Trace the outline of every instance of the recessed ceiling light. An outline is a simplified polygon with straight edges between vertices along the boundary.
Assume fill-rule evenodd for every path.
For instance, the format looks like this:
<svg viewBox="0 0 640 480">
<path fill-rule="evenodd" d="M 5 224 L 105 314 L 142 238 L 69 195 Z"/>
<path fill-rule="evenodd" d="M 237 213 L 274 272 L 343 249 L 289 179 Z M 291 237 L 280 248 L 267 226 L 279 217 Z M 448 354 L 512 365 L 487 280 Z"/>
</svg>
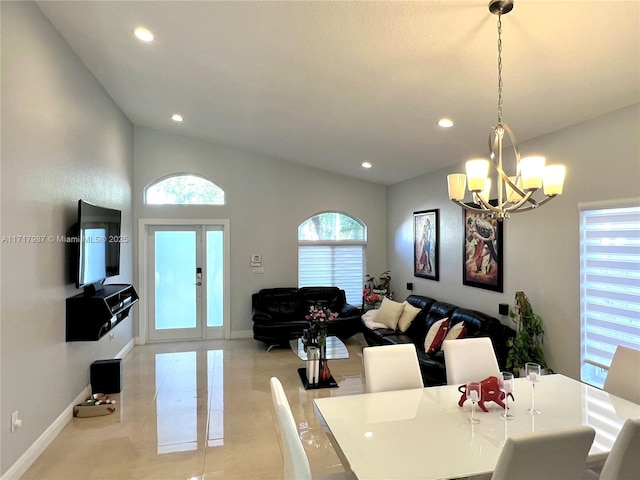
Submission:
<svg viewBox="0 0 640 480">
<path fill-rule="evenodd" d="M 454 124 L 454 123 L 451 119 L 445 118 L 438 120 L 438 124 L 440 127 L 447 128 L 451 128 Z"/>
<path fill-rule="evenodd" d="M 362 168 L 367 169 L 368 169 L 372 168 L 372 164 L 370 162 L 366 162 L 366 161 L 361 164 Z"/>
<path fill-rule="evenodd" d="M 185 120 L 184 119 L 182 115 L 176 113 L 171 116 L 171 118 L 174 122 L 181 123 Z"/>
<path fill-rule="evenodd" d="M 134 34 L 137 38 L 143 42 L 148 43 L 152 42 L 154 40 L 154 36 L 152 32 L 147 29 L 143 27 L 139 27 L 134 30 Z"/>
</svg>

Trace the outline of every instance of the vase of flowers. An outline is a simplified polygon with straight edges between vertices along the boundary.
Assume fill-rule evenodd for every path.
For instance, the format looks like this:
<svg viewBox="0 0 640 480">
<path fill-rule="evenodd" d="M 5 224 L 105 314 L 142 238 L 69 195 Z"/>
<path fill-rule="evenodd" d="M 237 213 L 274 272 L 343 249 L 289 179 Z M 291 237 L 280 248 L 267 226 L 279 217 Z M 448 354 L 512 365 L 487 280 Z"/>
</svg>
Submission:
<svg viewBox="0 0 640 480">
<path fill-rule="evenodd" d="M 320 380 L 324 381 L 328 381 L 331 376 L 326 357 L 326 341 L 328 328 L 328 324 L 334 320 L 339 314 L 331 311 L 328 307 L 320 305 L 312 305 L 309 310 L 309 314 L 305 317 L 309 324 L 309 334 L 310 338 L 315 338 L 319 347 L 321 367 L 320 372 Z"/>
</svg>

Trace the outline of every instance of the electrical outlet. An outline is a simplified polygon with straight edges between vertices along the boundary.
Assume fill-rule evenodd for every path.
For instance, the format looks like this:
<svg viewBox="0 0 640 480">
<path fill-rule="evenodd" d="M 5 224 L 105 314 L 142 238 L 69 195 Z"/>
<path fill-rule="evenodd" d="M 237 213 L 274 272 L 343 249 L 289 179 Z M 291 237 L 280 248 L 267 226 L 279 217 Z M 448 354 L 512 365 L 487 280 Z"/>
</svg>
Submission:
<svg viewBox="0 0 640 480">
<path fill-rule="evenodd" d="M 12 413 L 11 418 L 11 430 L 12 434 L 16 430 L 22 426 L 22 419 L 19 418 L 19 410 L 18 412 L 17 410 Z"/>
</svg>

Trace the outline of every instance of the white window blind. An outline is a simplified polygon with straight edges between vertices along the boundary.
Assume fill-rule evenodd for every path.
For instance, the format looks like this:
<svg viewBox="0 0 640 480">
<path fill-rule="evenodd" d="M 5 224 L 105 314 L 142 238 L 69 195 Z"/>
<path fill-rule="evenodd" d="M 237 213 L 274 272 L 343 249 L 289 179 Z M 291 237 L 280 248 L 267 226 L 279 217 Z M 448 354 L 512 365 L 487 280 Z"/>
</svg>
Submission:
<svg viewBox="0 0 640 480">
<path fill-rule="evenodd" d="M 336 286 L 346 291 L 347 302 L 355 306 L 360 306 L 362 302 L 362 284 L 364 276 L 364 245 L 321 245 L 315 244 L 313 245 L 300 245 L 298 257 L 299 261 L 298 269 L 299 273 L 298 287 L 313 286 Z"/>
<path fill-rule="evenodd" d="M 640 202 L 636 199 L 609 205 L 580 204 L 580 271 L 581 313 L 581 378 L 585 382 L 602 388 L 616 346 L 623 345 L 640 350 Z"/>
</svg>

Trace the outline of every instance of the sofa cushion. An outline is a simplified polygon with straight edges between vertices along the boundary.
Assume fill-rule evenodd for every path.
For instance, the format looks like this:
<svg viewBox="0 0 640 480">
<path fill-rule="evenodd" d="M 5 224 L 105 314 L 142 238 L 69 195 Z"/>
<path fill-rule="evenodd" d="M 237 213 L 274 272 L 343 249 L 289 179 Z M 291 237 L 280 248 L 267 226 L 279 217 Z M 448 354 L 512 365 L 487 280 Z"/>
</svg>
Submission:
<svg viewBox="0 0 640 480">
<path fill-rule="evenodd" d="M 432 325 L 427 334 L 425 338 L 424 346 L 424 350 L 426 354 L 432 353 L 440 349 L 440 347 L 448 330 L 449 326 L 449 318 L 444 318 L 437 321 Z"/>
<path fill-rule="evenodd" d="M 406 300 L 410 305 L 421 309 L 420 313 L 413 320 L 405 333 L 415 339 L 419 343 L 421 348 L 428 329 L 425 324 L 425 320 L 431 307 L 436 300 L 432 298 L 416 295 L 409 295 Z"/>
<path fill-rule="evenodd" d="M 409 327 L 413 321 L 421 311 L 422 309 L 414 306 L 406 301 L 403 302 L 404 306 L 403 311 L 399 319 L 397 328 L 402 332 L 406 332 Z"/>
<path fill-rule="evenodd" d="M 467 332 L 467 336 L 489 336 L 490 331 L 492 330 L 499 321 L 495 318 L 478 311 L 462 308 L 458 308 L 451 313 L 450 317 L 452 326 L 462 322 L 464 323 Z"/>
<path fill-rule="evenodd" d="M 369 310 L 362 315 L 362 320 L 367 328 L 373 330 L 382 328 L 386 328 L 386 325 L 378 322 L 376 320 L 379 310 L 377 309 Z"/>
<path fill-rule="evenodd" d="M 325 287 L 313 286 L 311 287 L 303 287 L 299 289 L 299 294 L 302 311 L 301 313 L 307 314 L 311 306 L 320 306 L 329 308 L 332 312 L 339 313 L 346 302 L 344 290 L 342 290 L 337 287 Z"/>
<path fill-rule="evenodd" d="M 397 328 L 398 322 L 404 308 L 404 304 L 402 303 L 396 302 L 384 296 L 379 311 L 376 317 L 376 322 L 383 324 L 388 328 L 394 330 Z"/>
<path fill-rule="evenodd" d="M 466 328 L 464 322 L 458 322 L 458 323 L 450 327 L 444 339 L 445 340 L 450 340 L 464 338 L 466 335 Z"/>
<path fill-rule="evenodd" d="M 293 320 L 298 320 L 300 317 L 298 313 L 300 306 L 298 291 L 296 288 L 273 288 L 261 290 L 258 294 L 258 303 L 260 311 L 270 315 L 275 319 L 286 322 Z"/>
</svg>

